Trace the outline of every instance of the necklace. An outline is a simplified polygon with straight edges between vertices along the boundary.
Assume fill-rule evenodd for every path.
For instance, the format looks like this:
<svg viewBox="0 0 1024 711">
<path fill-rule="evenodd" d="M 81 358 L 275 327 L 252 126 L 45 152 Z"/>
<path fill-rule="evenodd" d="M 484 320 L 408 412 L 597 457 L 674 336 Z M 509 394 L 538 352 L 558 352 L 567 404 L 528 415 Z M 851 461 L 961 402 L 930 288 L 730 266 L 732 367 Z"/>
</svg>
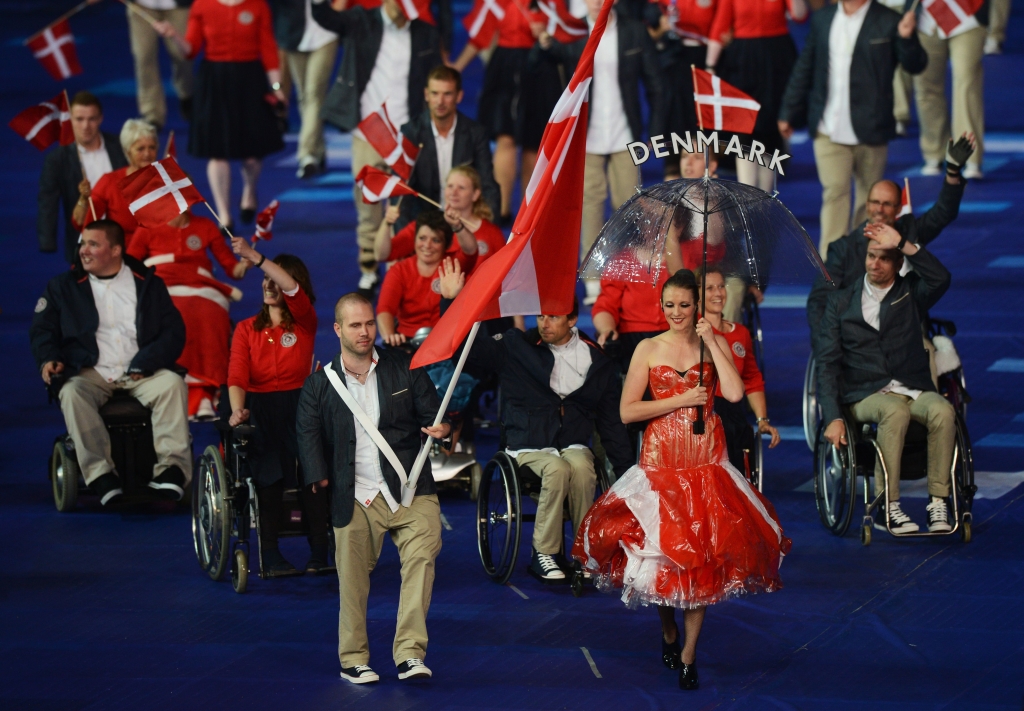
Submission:
<svg viewBox="0 0 1024 711">
<path fill-rule="evenodd" d="M 348 368 L 343 361 L 343 367 L 345 371 L 354 376 L 361 379 L 367 375 L 369 371 L 369 369 L 363 373 L 359 373 Z"/>
</svg>

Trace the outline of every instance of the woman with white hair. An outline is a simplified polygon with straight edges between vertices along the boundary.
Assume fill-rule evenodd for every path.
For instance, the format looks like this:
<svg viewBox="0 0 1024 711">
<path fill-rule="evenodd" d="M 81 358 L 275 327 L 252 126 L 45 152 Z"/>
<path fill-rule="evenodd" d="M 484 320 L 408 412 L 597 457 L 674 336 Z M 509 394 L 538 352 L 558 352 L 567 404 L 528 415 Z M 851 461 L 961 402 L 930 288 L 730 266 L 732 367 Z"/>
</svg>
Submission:
<svg viewBox="0 0 1024 711">
<path fill-rule="evenodd" d="M 120 143 L 129 164 L 125 167 L 108 173 L 101 177 L 91 189 L 84 186 L 80 187 L 81 196 L 72 213 L 72 221 L 75 227 L 80 230 L 90 223 L 105 216 L 119 224 L 125 232 L 125 249 L 129 247 L 138 224 L 129 208 L 128 203 L 118 188 L 118 184 L 124 177 L 150 165 L 157 159 L 157 132 L 152 125 L 142 119 L 130 119 L 125 122 L 120 133 Z"/>
</svg>

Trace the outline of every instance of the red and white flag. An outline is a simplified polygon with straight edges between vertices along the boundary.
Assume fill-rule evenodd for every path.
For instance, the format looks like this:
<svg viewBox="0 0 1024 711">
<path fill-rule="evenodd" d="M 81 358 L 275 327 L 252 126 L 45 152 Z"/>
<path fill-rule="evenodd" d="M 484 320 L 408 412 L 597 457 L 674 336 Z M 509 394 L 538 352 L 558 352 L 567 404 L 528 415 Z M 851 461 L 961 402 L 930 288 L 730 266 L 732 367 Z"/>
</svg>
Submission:
<svg viewBox="0 0 1024 711">
<path fill-rule="evenodd" d="M 362 191 L 363 201 L 367 203 L 377 203 L 394 196 L 411 195 L 417 195 L 418 193 L 400 180 L 399 175 L 391 175 L 371 166 L 365 166 L 356 177 L 356 182 Z"/>
<path fill-rule="evenodd" d="M 436 22 L 432 15 L 430 8 L 431 0 L 399 0 L 399 4 L 403 12 L 408 20 L 420 19 L 432 25 L 436 25 Z"/>
<path fill-rule="evenodd" d="M 538 0 L 538 10 L 546 16 L 547 22 L 545 30 L 555 41 L 565 44 L 574 42 L 587 36 L 590 30 L 586 21 L 575 17 L 570 14 L 562 0 Z"/>
<path fill-rule="evenodd" d="M 912 207 L 909 186 L 909 180 L 904 177 L 904 186 L 901 192 L 901 200 L 900 209 L 896 217 L 898 218 L 907 215 L 912 215 Z"/>
<path fill-rule="evenodd" d="M 176 159 L 177 155 L 174 130 L 172 129 L 169 133 L 167 144 L 164 157 L 170 157 Z"/>
<path fill-rule="evenodd" d="M 467 31 L 470 41 L 477 47 L 482 49 L 489 47 L 500 22 L 504 20 L 509 2 L 515 0 L 476 0 L 470 12 L 464 16 L 462 23 Z"/>
<path fill-rule="evenodd" d="M 579 256 L 579 233 L 582 217 L 583 185 L 589 94 L 593 73 L 594 54 L 604 33 L 613 0 L 605 1 L 572 78 L 552 112 L 542 139 L 535 168 L 507 245 L 474 270 L 465 287 L 414 355 L 412 366 L 419 367 L 451 357 L 466 337 L 475 322 L 500 316 L 542 314 L 568 314 L 572 309 Z"/>
<path fill-rule="evenodd" d="M 252 239 L 254 245 L 257 239 L 266 241 L 272 239 L 272 228 L 276 213 L 279 207 L 279 202 L 275 199 L 265 208 L 259 212 L 256 218 L 256 232 Z"/>
<path fill-rule="evenodd" d="M 391 123 L 384 103 L 377 111 L 370 114 L 359 123 L 357 127 L 365 139 L 382 157 L 387 164 L 404 180 L 409 179 L 420 149 L 415 145 Z"/>
<path fill-rule="evenodd" d="M 974 14 L 983 6 L 983 0 L 923 0 L 921 4 L 929 19 L 937 25 L 941 37 L 948 38 L 962 33 L 980 26 Z M 928 29 L 922 26 L 922 30 Z M 929 21 L 925 20 L 925 24 Z"/>
<path fill-rule="evenodd" d="M 694 67 L 693 71 L 696 109 L 703 128 L 746 134 L 752 133 L 761 107 L 753 98 L 707 71 Z"/>
<path fill-rule="evenodd" d="M 74 140 L 66 92 L 62 92 L 50 100 L 31 107 L 19 113 L 9 122 L 9 126 L 22 137 L 40 150 L 44 150 L 54 143 L 59 141 L 60 145 L 70 145 Z"/>
<path fill-rule="evenodd" d="M 82 69 L 78 59 L 73 35 L 68 20 L 64 19 L 46 28 L 37 36 L 27 43 L 34 55 L 55 80 L 63 80 L 82 73 Z"/>
<path fill-rule="evenodd" d="M 129 209 L 140 224 L 149 227 L 158 227 L 164 225 L 185 211 L 191 205 L 205 201 L 186 174 L 172 157 L 167 157 L 127 176 L 118 183 L 118 188 L 129 204 Z"/>
</svg>

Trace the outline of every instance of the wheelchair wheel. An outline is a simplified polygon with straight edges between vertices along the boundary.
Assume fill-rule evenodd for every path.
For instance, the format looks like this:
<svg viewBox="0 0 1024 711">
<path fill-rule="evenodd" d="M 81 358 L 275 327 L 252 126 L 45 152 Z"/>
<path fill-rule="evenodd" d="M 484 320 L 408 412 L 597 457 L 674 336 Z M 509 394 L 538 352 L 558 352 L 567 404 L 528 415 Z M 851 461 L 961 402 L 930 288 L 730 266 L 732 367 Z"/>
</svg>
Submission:
<svg viewBox="0 0 1024 711">
<path fill-rule="evenodd" d="M 812 354 L 809 358 L 805 371 L 803 390 L 803 425 L 806 442 L 810 451 L 814 452 L 817 439 L 818 427 L 820 418 L 816 394 L 816 363 Z"/>
<path fill-rule="evenodd" d="M 851 435 L 848 428 L 847 445 L 836 448 L 824 440 L 824 429 L 823 424 L 818 427 L 817 445 L 815 453 L 815 496 L 816 504 L 822 524 L 834 535 L 843 536 L 848 530 L 852 517 L 855 497 L 856 469 L 855 452 Z"/>
<path fill-rule="evenodd" d="M 196 464 L 192 500 L 192 526 L 195 551 L 201 567 L 215 581 L 221 580 L 227 567 L 230 550 L 232 517 L 229 503 L 226 499 L 228 484 L 224 463 L 218 448 L 211 445 L 206 448 Z"/>
<path fill-rule="evenodd" d="M 961 522 L 961 538 L 964 543 L 970 543 L 972 539 L 972 534 L 971 523 L 970 518 Z"/>
<path fill-rule="evenodd" d="M 236 593 L 241 594 L 246 592 L 248 576 L 248 556 L 246 552 L 242 547 L 235 550 L 232 563 L 231 574 L 232 587 Z"/>
<path fill-rule="evenodd" d="M 477 501 L 482 478 L 483 476 L 483 470 L 479 463 L 474 463 L 470 469 L 470 497 L 472 501 Z"/>
<path fill-rule="evenodd" d="M 518 554 L 521 533 L 520 490 L 512 459 L 500 451 L 485 467 L 480 485 L 477 503 L 478 535 L 478 551 L 485 571 L 496 583 L 505 584 L 511 576 Z"/>
<path fill-rule="evenodd" d="M 609 459 L 605 456 L 600 463 L 598 463 L 596 474 L 599 494 L 603 494 L 609 490 L 616 480 L 615 472 Z"/>
<path fill-rule="evenodd" d="M 754 445 L 752 449 L 749 453 L 749 469 L 748 480 L 752 487 L 756 489 L 760 492 L 763 492 L 763 468 L 764 464 L 763 449 L 763 438 L 754 426 Z"/>
<path fill-rule="evenodd" d="M 56 508 L 59 512 L 67 512 L 74 509 L 77 501 L 79 478 L 79 469 L 76 459 L 67 449 L 64 437 L 59 437 L 55 443 L 50 465 L 50 476 L 54 500 Z"/>
<path fill-rule="evenodd" d="M 759 369 L 764 376 L 765 372 L 764 345 L 764 338 L 759 311 L 759 307 L 755 299 L 748 295 L 745 300 L 744 307 L 744 317 L 745 325 L 750 332 L 754 351 L 755 359 Z"/>
<path fill-rule="evenodd" d="M 969 530 L 969 519 L 977 487 L 974 482 L 974 471 L 972 447 L 970 437 L 966 425 L 958 413 L 956 421 L 955 438 L 955 458 L 953 464 L 953 482 L 957 489 L 958 496 L 962 510 L 961 516 Z M 969 532 L 964 541 L 970 541 Z"/>
<path fill-rule="evenodd" d="M 578 598 L 582 596 L 584 587 L 584 578 L 583 571 L 578 566 L 574 566 L 571 574 L 570 585 L 571 591 L 573 596 Z"/>
<path fill-rule="evenodd" d="M 872 538 L 872 526 L 869 524 L 863 524 L 861 528 L 861 539 L 862 545 L 867 546 L 871 544 Z"/>
</svg>

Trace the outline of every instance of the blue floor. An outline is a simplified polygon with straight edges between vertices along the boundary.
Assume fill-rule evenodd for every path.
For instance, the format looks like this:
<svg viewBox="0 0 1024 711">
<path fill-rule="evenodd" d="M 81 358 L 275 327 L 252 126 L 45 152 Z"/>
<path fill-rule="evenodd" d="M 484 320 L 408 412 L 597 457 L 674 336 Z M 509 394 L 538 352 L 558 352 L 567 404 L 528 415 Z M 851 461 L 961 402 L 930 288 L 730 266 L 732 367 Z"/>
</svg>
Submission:
<svg viewBox="0 0 1024 711">
<path fill-rule="evenodd" d="M 429 618 L 431 682 L 398 683 L 389 661 L 400 572 L 390 543 L 374 575 L 369 618 L 372 660 L 384 681 L 367 689 L 340 682 L 336 652 L 337 581 L 327 578 L 253 581 L 243 597 L 203 576 L 195 562 L 187 513 L 157 506 L 111 515 L 88 503 L 69 515 L 54 511 L 46 477 L 47 454 L 63 424 L 57 407 L 47 405 L 28 349 L 27 332 L 33 306 L 47 279 L 64 267 L 59 255 L 39 255 L 35 239 L 35 193 L 42 156 L 7 129 L 0 132 L 0 236 L 4 257 L 0 262 L 0 539 L 5 562 L 0 579 L 0 709 L 19 709 L 528 709 L 1020 709 L 1024 690 L 1024 412 L 1023 222 L 1024 156 L 1024 8 L 1016 8 L 1005 55 L 985 58 L 988 142 L 985 179 L 969 185 L 960 218 L 933 246 L 955 275 L 953 287 L 933 313 L 955 321 L 972 401 L 968 417 L 981 491 L 975 506 L 974 540 L 897 541 L 880 534 L 867 549 L 852 535 L 835 539 L 820 526 L 807 485 L 813 465 L 800 431 L 800 386 L 809 345 L 800 290 L 771 295 L 766 310 L 768 396 L 773 421 L 783 426 L 784 442 L 767 456 L 767 491 L 795 545 L 782 570 L 786 589 L 711 607 L 699 647 L 701 691 L 683 694 L 660 663 L 656 614 L 626 611 L 616 598 L 591 592 L 576 600 L 566 588 L 544 588 L 523 572 L 525 554 L 508 588 L 487 581 L 476 556 L 474 507 L 461 492 L 442 495 L 446 527 Z M 326 361 L 337 349 L 329 312 L 334 299 L 356 283 L 347 141 L 331 134 L 330 174 L 310 184 L 294 179 L 294 159 L 284 153 L 266 160 L 260 202 L 283 201 L 268 253 L 298 253 L 311 265 L 321 320 L 317 357 Z M 85 74 L 66 83 L 69 92 L 88 87 L 102 95 L 111 132 L 135 112 L 123 7 L 106 2 L 71 20 Z M 0 113 L 5 118 L 59 90 L 20 42 L 71 4 L 4 2 L 0 62 L 4 68 Z M 780 195 L 816 240 L 820 193 L 809 142 L 796 142 Z M 939 179 L 919 177 L 917 141 L 907 138 L 891 144 L 889 174 L 910 176 L 914 203 L 920 212 L 937 194 Z M 241 285 L 247 296 L 232 309 L 236 320 L 256 312 L 259 281 L 252 275 Z M 473 113 L 481 75 L 478 64 L 467 75 L 467 112 Z M 182 163 L 207 195 L 204 165 L 182 152 Z M 171 123 L 184 150 L 187 132 L 171 101 Z M 303 541 L 288 541 L 284 553 L 303 563 Z M 197 448 L 213 438 L 208 425 L 193 428 Z M 924 502 L 908 494 L 910 510 L 920 521 Z M 482 433 L 480 449 L 493 451 L 496 442 Z M 651 162 L 645 180 L 654 183 L 660 169 Z"/>
</svg>

